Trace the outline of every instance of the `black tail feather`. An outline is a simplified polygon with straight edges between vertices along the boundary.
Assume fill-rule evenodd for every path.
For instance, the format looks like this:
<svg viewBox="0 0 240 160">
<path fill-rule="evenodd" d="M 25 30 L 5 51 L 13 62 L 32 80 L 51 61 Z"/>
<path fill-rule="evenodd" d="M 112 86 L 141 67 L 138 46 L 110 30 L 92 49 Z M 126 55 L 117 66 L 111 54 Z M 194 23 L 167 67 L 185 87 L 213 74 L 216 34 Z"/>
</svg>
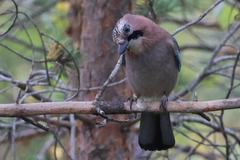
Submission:
<svg viewBox="0 0 240 160">
<path fill-rule="evenodd" d="M 155 150 L 165 150 L 173 147 L 175 143 L 175 141 L 171 125 L 170 117 L 168 112 L 165 112 L 160 114 L 148 113 L 142 113 L 141 117 L 141 121 L 139 135 L 139 144 L 142 149 L 154 151 Z"/>
</svg>

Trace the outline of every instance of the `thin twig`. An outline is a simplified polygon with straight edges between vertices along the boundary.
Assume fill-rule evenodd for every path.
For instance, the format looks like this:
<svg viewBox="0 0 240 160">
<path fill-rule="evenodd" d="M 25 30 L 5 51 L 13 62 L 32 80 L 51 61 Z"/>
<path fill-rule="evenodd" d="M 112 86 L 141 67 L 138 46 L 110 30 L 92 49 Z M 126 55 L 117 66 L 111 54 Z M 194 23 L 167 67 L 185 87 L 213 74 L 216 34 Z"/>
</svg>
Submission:
<svg viewBox="0 0 240 160">
<path fill-rule="evenodd" d="M 210 140 L 208 139 L 199 132 L 191 127 L 184 124 L 183 123 L 183 127 L 196 134 L 204 140 L 208 142 L 209 144 L 206 145 L 212 146 L 220 152 L 218 153 L 220 153 L 224 156 L 225 156 L 223 152 L 217 147 L 222 145 L 218 145 L 214 143 Z M 221 146 L 224 147 L 226 146 Z"/>
<path fill-rule="evenodd" d="M 60 138 L 59 135 L 61 134 L 59 126 L 56 131 L 55 129 L 54 129 L 50 127 L 50 122 L 48 120 L 46 121 L 48 126 L 50 129 L 49 130 L 53 135 L 55 139 L 55 144 L 54 151 L 55 149 L 54 156 L 56 158 L 57 158 L 55 152 L 56 154 L 56 146 L 59 142 L 59 144 L 63 150 L 64 152 L 70 160 L 72 160 L 71 156 L 69 155 L 66 149 L 62 143 L 59 138 Z"/>
<path fill-rule="evenodd" d="M 6 160 L 8 154 L 11 148 L 11 147 L 10 143 L 9 143 L 6 148 L 6 152 L 5 150 L 2 160 Z"/>
<path fill-rule="evenodd" d="M 148 5 L 147 5 L 152 16 L 153 21 L 156 23 L 157 23 L 157 17 L 155 12 L 153 8 L 154 5 L 152 0 L 148 0 Z"/>
<path fill-rule="evenodd" d="M 203 140 L 198 143 L 197 144 L 195 147 L 191 148 L 185 157 L 185 159 L 183 160 L 186 160 L 192 155 L 195 153 L 196 153 L 197 148 L 199 148 L 204 142 L 208 137 L 214 133 L 214 131 L 209 132 L 206 136 L 203 136 L 205 137 L 201 139 Z M 213 147 L 216 148 L 216 146 Z"/>
<path fill-rule="evenodd" d="M 43 13 L 48 11 L 55 6 L 57 5 L 55 4 L 59 1 L 55 0 L 51 2 L 50 0 L 50 2 L 48 1 L 50 3 L 45 3 L 43 4 L 47 4 L 43 6 L 37 10 L 33 10 L 35 11 L 33 12 L 28 16 L 32 19 L 38 17 L 36 16 L 41 16 Z M 29 20 L 28 17 L 25 17 L 23 18 L 15 24 L 17 26 L 21 24 L 23 24 L 27 22 Z"/>
<path fill-rule="evenodd" d="M 71 54 L 67 49 L 65 46 L 64 46 L 59 42 L 50 36 L 42 33 L 42 35 L 47 37 L 54 41 L 55 42 L 63 48 L 68 54 L 72 59 L 74 64 L 75 69 L 77 73 L 77 74 L 76 76 L 78 81 L 77 86 L 77 90 L 72 96 L 65 100 L 66 101 L 72 100 L 73 99 L 78 95 L 80 87 L 80 82 L 79 84 L 80 80 L 80 74 L 77 63 L 76 62 L 74 59 L 74 58 Z"/>
<path fill-rule="evenodd" d="M 178 125 L 179 122 L 181 122 L 181 123 L 185 121 L 185 122 L 192 123 L 198 123 L 213 129 L 213 130 L 217 132 L 221 132 L 221 127 L 219 123 L 217 122 L 210 122 L 198 117 L 188 116 L 184 116 L 180 117 L 173 121 L 173 124 Z M 226 133 L 232 137 L 236 140 L 239 145 L 240 143 L 240 137 L 236 131 L 231 128 L 225 127 L 224 129 Z"/>
<path fill-rule="evenodd" d="M 16 22 L 16 21 L 18 18 L 18 12 L 19 14 L 18 10 L 18 6 L 14 0 L 12 0 L 13 3 L 15 8 L 15 12 L 13 12 L 15 15 L 15 17 L 11 25 L 7 30 L 8 31 L 6 31 L 2 34 L 0 36 L 1 37 L 8 33 L 14 26 Z"/>
<path fill-rule="evenodd" d="M 36 156 L 36 159 L 38 160 L 42 159 L 46 152 L 50 150 L 49 149 L 54 142 L 54 138 L 51 138 L 47 140 L 41 149 Z"/>
<path fill-rule="evenodd" d="M 22 116 L 18 117 L 20 118 L 26 122 L 31 124 L 41 129 L 43 129 L 43 130 L 48 132 L 49 131 L 49 127 L 48 127 L 37 122 L 29 118 Z"/>
<path fill-rule="evenodd" d="M 16 123 L 16 118 L 13 118 L 12 129 L 12 130 L 11 134 L 12 132 L 11 137 L 11 146 L 12 152 L 13 160 L 16 160 L 16 150 L 15 146 L 16 148 L 15 144 L 16 130 L 16 126 L 15 121 Z"/>
<path fill-rule="evenodd" d="M 181 31 L 197 23 L 203 19 L 209 12 L 222 2 L 223 2 L 223 0 L 219 0 L 217 1 L 210 7 L 204 12 L 203 13 L 203 14 L 198 17 L 198 18 L 194 20 L 179 28 L 172 33 L 173 36 L 180 32 Z"/>
<path fill-rule="evenodd" d="M 211 57 L 208 62 L 207 66 L 204 68 L 209 69 L 213 66 L 214 60 L 216 56 L 219 52 L 222 47 L 225 46 L 226 42 L 237 32 L 240 27 L 240 22 L 237 22 L 235 26 L 234 25 L 234 29 L 233 27 L 228 34 L 218 46 L 217 46 L 213 52 Z"/>
<path fill-rule="evenodd" d="M 229 160 L 230 156 L 230 146 L 227 134 L 226 135 L 224 122 L 223 120 L 224 110 L 221 111 L 220 121 L 222 132 L 223 135 L 225 140 L 226 146 L 226 159 Z M 226 99 L 228 99 L 233 89 L 234 85 L 235 73 L 237 65 L 240 55 L 240 50 L 239 50 L 236 58 L 235 61 L 232 72 L 230 87 L 226 96 Z"/>
<path fill-rule="evenodd" d="M 74 114 L 71 114 L 69 115 L 70 119 L 71 126 L 70 137 L 70 145 L 69 143 L 70 147 L 70 155 L 73 160 L 76 160 L 76 156 L 75 149 L 76 148 L 75 144 L 76 130 L 76 126 L 75 122 L 76 123 L 75 119 Z"/>
<path fill-rule="evenodd" d="M 234 64 L 232 72 L 231 80 L 230 87 L 226 96 L 226 99 L 228 99 L 230 95 L 232 90 L 233 90 L 234 85 L 234 81 L 236 72 L 236 68 L 239 61 L 240 55 L 240 50 L 239 50 L 236 58 Z"/>
<path fill-rule="evenodd" d="M 240 26 L 240 25 L 239 21 L 236 25 L 222 41 L 215 49 L 212 53 L 212 55 L 208 62 L 206 66 L 202 71 L 203 72 L 199 73 L 197 77 L 183 89 L 177 93 L 176 93 L 172 99 L 172 100 L 176 100 L 179 97 L 181 97 L 188 93 L 188 92 L 192 90 L 203 80 L 208 76 L 211 75 L 211 69 L 214 63 L 214 60 L 216 56 L 219 52 L 220 50 L 225 44 L 233 35 L 236 31 L 237 32 Z"/>
<path fill-rule="evenodd" d="M 95 97 L 95 101 L 100 101 L 100 99 L 103 93 L 107 87 L 109 83 L 110 83 L 117 73 L 119 69 L 121 66 L 123 59 L 124 54 L 120 55 L 120 56 L 116 65 L 115 66 L 115 67 L 106 81 L 103 85 L 101 90 L 97 93 Z"/>
<path fill-rule="evenodd" d="M 226 145 L 226 151 L 225 156 L 226 160 L 229 160 L 230 156 L 229 158 L 230 154 L 230 152 L 229 148 L 230 150 L 229 140 L 226 132 L 225 131 L 225 126 L 223 118 L 224 116 L 224 110 L 222 110 L 219 118 L 220 122 L 220 126 L 222 134 L 224 138 Z"/>
</svg>

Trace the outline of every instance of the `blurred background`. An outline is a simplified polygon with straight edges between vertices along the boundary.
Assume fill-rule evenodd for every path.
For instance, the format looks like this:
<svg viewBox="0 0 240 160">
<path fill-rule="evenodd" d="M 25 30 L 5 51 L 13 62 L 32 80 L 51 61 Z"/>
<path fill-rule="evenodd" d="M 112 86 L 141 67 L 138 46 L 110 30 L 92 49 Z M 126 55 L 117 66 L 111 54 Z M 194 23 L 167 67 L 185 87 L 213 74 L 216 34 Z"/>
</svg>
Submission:
<svg viewBox="0 0 240 160">
<path fill-rule="evenodd" d="M 141 14 L 153 20 L 168 32 L 173 33 L 180 47 L 182 60 L 182 68 L 178 78 L 178 82 L 171 96 L 171 100 L 184 101 L 190 101 L 195 100 L 202 101 L 233 98 L 240 98 L 240 63 L 239 59 L 240 53 L 240 4 L 238 0 L 151 0 L 118 0 L 114 1 L 100 0 L 93 1 L 83 0 L 27 0 L 0 0 L 0 103 L 20 103 L 49 102 L 77 100 L 93 100 L 100 87 L 108 77 L 115 65 L 119 56 L 117 52 L 117 46 L 112 40 L 112 31 L 118 19 L 127 13 Z M 15 159 L 19 160 L 32 159 L 46 160 L 51 159 L 162 159 L 239 159 L 240 126 L 237 121 L 240 114 L 238 110 L 225 110 L 227 111 L 209 112 L 205 114 L 211 118 L 211 123 L 195 114 L 173 113 L 172 118 L 174 132 L 176 139 L 176 146 L 168 151 L 146 152 L 140 149 L 137 143 L 137 136 L 139 124 L 133 115 L 115 115 L 115 118 L 125 119 L 130 118 L 132 123 L 124 124 L 110 122 L 104 127 L 100 129 L 95 128 L 95 122 L 102 119 L 92 115 L 53 115 L 28 117 L 33 121 L 48 126 L 51 130 L 47 132 L 27 122 L 20 117 L 16 118 L 0 118 L 0 160 L 10 160 Z M 109 101 L 124 100 L 132 94 L 126 82 L 123 68 L 115 78 L 113 87 L 108 87 L 101 100 Z M 176 33 L 177 29 L 200 17 L 205 16 L 202 20 Z"/>
</svg>

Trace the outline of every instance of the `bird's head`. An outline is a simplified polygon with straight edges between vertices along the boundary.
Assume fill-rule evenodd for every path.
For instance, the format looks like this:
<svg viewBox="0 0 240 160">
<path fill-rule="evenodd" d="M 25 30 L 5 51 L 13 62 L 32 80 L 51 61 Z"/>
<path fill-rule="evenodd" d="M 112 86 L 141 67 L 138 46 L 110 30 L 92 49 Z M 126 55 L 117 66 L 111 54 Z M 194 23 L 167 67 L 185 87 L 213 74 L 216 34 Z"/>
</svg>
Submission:
<svg viewBox="0 0 240 160">
<path fill-rule="evenodd" d="M 137 18 L 139 17 L 130 14 L 126 14 L 125 16 L 118 21 L 113 31 L 113 32 L 112 36 L 114 41 L 118 44 L 118 51 L 120 55 L 123 54 L 133 40 L 137 40 L 139 37 L 143 36 L 143 31 L 138 29 L 140 25 L 139 26 L 139 22 L 142 22 L 140 21 L 137 22 L 136 19 Z"/>
</svg>

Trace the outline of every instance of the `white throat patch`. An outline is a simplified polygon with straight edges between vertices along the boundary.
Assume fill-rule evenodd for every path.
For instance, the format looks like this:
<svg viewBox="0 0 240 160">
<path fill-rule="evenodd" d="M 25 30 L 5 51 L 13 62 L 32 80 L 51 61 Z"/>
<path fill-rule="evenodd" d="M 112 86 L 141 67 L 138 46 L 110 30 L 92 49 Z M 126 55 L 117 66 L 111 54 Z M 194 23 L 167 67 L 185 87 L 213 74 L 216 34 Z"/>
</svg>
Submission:
<svg viewBox="0 0 240 160">
<path fill-rule="evenodd" d="M 142 37 L 140 37 L 136 39 L 132 39 L 130 42 L 128 47 L 129 51 L 134 53 L 135 54 L 139 54 L 137 53 L 143 52 Z"/>
</svg>

